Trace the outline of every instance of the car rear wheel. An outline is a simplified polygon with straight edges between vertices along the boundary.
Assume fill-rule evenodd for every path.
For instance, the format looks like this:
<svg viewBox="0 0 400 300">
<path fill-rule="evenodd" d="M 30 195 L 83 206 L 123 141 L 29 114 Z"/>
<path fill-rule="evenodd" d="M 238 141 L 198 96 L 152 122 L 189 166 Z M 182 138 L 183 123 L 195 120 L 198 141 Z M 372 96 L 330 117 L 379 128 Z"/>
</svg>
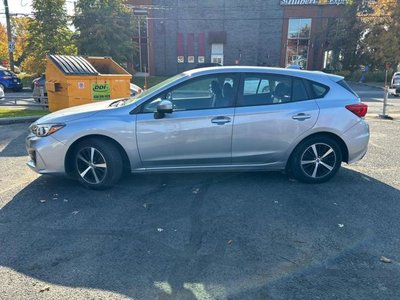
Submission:
<svg viewBox="0 0 400 300">
<path fill-rule="evenodd" d="M 326 182 L 334 176 L 340 168 L 342 160 L 342 153 L 340 148 L 335 140 L 331 138 L 322 136 L 320 137 L 314 137 L 306 140 L 299 144 L 293 153 L 290 165 L 292 175 L 300 181 L 308 183 L 319 183 Z"/>
<path fill-rule="evenodd" d="M 117 183 L 121 177 L 123 170 L 123 164 L 121 155 L 117 147 L 110 142 L 105 140 L 93 139 L 82 141 L 75 149 L 73 157 L 74 161 L 74 170 L 75 176 L 84 186 L 94 189 L 105 189 L 110 187 Z"/>
<path fill-rule="evenodd" d="M 4 85 L 0 83 L 0 87 L 5 93 L 5 86 Z"/>
</svg>

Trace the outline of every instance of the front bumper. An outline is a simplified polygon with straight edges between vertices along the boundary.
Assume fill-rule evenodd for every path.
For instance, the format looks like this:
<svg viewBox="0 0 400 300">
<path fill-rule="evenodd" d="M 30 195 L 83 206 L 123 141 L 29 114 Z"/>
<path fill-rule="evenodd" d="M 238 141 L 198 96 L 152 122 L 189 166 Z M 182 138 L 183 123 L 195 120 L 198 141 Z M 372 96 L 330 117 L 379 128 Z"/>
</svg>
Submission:
<svg viewBox="0 0 400 300">
<path fill-rule="evenodd" d="M 60 142 L 56 139 L 51 136 L 43 137 L 38 137 L 30 133 L 26 139 L 26 148 L 28 153 L 30 157 L 30 161 L 26 163 L 31 169 L 38 173 L 43 174 L 65 174 L 65 168 L 64 163 L 67 150 L 64 144 Z"/>
</svg>

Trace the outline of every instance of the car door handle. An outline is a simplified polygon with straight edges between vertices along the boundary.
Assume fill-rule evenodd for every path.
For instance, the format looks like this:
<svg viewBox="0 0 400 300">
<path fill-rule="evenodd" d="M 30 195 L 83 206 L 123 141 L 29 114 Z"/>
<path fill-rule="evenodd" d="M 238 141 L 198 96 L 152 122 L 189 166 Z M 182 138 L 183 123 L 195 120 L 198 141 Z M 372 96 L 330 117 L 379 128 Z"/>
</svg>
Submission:
<svg viewBox="0 0 400 300">
<path fill-rule="evenodd" d="M 222 125 L 230 122 L 231 120 L 231 118 L 222 116 L 217 116 L 219 117 L 216 117 L 212 119 L 211 118 L 211 122 L 215 124 Z"/>
<path fill-rule="evenodd" d="M 311 116 L 312 115 L 303 113 L 299 113 L 297 114 L 292 116 L 292 119 L 302 121 L 308 119 L 312 118 L 311 117 Z"/>
</svg>

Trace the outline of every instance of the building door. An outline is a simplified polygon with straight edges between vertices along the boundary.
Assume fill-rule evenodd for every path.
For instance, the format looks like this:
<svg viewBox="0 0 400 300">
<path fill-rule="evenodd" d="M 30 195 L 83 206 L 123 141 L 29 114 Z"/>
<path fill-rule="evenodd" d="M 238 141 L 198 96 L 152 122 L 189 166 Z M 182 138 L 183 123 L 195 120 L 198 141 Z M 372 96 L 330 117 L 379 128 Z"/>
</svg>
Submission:
<svg viewBox="0 0 400 300">
<path fill-rule="evenodd" d="M 223 65 L 224 58 L 223 53 L 223 44 L 221 43 L 213 43 L 211 49 L 211 63 L 216 63 L 222 65 Z"/>
</svg>

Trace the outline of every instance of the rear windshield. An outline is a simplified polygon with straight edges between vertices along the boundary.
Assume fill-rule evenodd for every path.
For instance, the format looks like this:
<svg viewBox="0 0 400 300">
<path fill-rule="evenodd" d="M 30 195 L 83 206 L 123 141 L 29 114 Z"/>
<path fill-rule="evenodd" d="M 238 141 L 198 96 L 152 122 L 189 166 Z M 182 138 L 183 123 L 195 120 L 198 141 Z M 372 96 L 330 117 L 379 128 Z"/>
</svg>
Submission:
<svg viewBox="0 0 400 300">
<path fill-rule="evenodd" d="M 347 83 L 345 80 L 341 80 L 337 82 L 338 84 L 350 92 L 354 95 L 358 97 L 358 96 Z"/>
</svg>

